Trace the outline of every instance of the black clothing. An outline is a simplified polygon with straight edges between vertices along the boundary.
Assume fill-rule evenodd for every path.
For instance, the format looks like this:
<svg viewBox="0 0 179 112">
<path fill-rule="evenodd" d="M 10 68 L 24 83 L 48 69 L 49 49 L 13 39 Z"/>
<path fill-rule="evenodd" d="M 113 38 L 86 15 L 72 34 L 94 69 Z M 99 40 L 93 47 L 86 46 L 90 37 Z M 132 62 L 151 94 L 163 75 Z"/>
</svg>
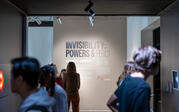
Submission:
<svg viewBox="0 0 179 112">
<path fill-rule="evenodd" d="M 74 95 L 78 93 L 80 86 L 80 75 L 78 73 L 72 72 L 66 72 L 64 75 L 64 88 L 66 91 L 68 96 L 69 95 Z"/>
<path fill-rule="evenodd" d="M 116 90 L 114 94 L 117 96 L 120 102 L 119 112 L 150 112 L 150 102 L 149 104 L 150 98 L 150 88 L 148 84 L 141 78 L 134 78 L 129 75 L 123 80 L 121 87 L 120 85 L 117 90 Z"/>
</svg>

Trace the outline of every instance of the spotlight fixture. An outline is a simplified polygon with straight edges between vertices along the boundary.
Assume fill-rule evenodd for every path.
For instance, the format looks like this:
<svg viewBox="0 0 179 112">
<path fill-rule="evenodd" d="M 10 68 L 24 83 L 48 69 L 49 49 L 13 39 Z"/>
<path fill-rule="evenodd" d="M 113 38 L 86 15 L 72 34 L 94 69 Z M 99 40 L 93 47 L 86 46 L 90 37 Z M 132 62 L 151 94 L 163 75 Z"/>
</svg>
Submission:
<svg viewBox="0 0 179 112">
<path fill-rule="evenodd" d="M 36 21 L 38 25 L 42 24 L 42 23 L 39 17 L 36 16 L 35 18 L 35 22 Z"/>
<path fill-rule="evenodd" d="M 90 13 L 91 16 L 94 16 L 95 14 L 93 10 L 91 9 L 94 3 L 90 0 L 87 2 L 89 3 L 85 9 L 84 10 L 89 13 Z"/>
<path fill-rule="evenodd" d="M 62 22 L 59 16 L 58 18 L 57 16 L 56 20 L 58 24 L 62 24 Z"/>
<path fill-rule="evenodd" d="M 27 16 L 27 20 L 28 24 L 30 22 L 35 22 L 39 25 L 43 23 L 42 22 L 41 19 L 37 16 L 33 17 L 35 16 L 29 16 L 28 18 Z"/>
<path fill-rule="evenodd" d="M 29 16 L 28 18 L 27 16 L 27 22 L 29 23 L 30 22 L 34 22 L 35 21 L 33 17 Z"/>
<path fill-rule="evenodd" d="M 93 10 L 91 9 L 90 8 L 89 12 L 91 16 L 95 16 L 95 14 Z"/>
<path fill-rule="evenodd" d="M 93 2 L 90 0 L 87 2 L 89 3 L 85 9 L 84 9 L 86 12 L 90 12 L 89 11 L 93 5 Z"/>
<path fill-rule="evenodd" d="M 90 0 L 87 2 L 89 3 L 84 10 L 90 14 L 89 18 L 90 24 L 93 28 L 94 25 L 94 23 L 95 17 L 94 19 L 95 14 L 93 10 L 91 9 L 94 3 Z"/>
</svg>

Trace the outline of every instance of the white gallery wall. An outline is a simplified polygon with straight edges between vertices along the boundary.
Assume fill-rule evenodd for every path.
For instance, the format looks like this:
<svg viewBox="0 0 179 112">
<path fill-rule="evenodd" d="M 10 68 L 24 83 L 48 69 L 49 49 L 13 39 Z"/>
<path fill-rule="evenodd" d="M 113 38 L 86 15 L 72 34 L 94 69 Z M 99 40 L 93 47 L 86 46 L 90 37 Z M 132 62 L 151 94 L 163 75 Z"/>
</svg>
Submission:
<svg viewBox="0 0 179 112">
<path fill-rule="evenodd" d="M 141 31 L 146 27 L 154 22 L 158 19 L 160 19 L 160 17 L 156 16 L 151 17 L 149 16 L 128 16 L 127 19 L 127 58 L 128 62 L 130 60 L 132 60 L 133 52 L 134 54 L 135 50 L 141 47 Z"/>
<path fill-rule="evenodd" d="M 66 68 L 67 62 L 71 61 L 75 62 L 77 67 L 77 72 L 80 73 L 81 80 L 80 97 L 80 111 L 108 111 L 108 108 L 106 107 L 106 103 L 108 99 L 112 94 L 117 87 L 116 82 L 118 77 L 121 73 L 123 69 L 123 66 L 126 60 L 126 36 L 127 32 L 126 23 L 126 17 L 96 17 L 95 22 L 93 27 L 91 27 L 89 21 L 88 17 L 74 17 L 67 16 L 65 17 L 61 17 L 62 24 L 58 24 L 54 20 L 54 49 L 53 62 L 58 66 L 59 72 L 62 68 Z"/>
<path fill-rule="evenodd" d="M 148 24 L 148 17 L 127 17 L 127 60 L 129 60 L 127 61 L 132 60 L 133 52 L 134 54 L 135 50 L 141 47 L 141 30 L 147 26 Z"/>
<path fill-rule="evenodd" d="M 53 57 L 53 27 L 28 27 L 28 37 L 27 42 L 28 40 L 27 49 L 27 55 L 33 57 L 37 58 L 39 61 L 41 66 L 52 63 Z"/>
<path fill-rule="evenodd" d="M 0 90 L 0 112 L 17 112 L 18 110 L 18 106 L 20 103 L 21 99 L 20 99 L 19 95 L 15 94 L 11 92 L 11 86 L 10 81 L 11 83 L 11 60 L 14 58 L 21 56 L 22 52 L 21 50 L 22 42 L 22 16 L 19 12 L 2 0 L 0 2 L 0 11 L 1 15 L 0 20 L 0 60 L 0 72 L 3 72 L 4 78 L 4 85 L 2 90 Z M 2 81 L 2 80 L 0 81 L 1 83 Z"/>
</svg>

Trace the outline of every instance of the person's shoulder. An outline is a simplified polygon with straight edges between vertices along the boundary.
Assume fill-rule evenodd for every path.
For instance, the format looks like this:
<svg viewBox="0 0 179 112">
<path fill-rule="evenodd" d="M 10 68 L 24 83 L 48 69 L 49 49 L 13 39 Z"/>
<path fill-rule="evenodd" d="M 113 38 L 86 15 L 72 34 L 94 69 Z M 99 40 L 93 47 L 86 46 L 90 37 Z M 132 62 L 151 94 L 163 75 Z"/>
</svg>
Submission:
<svg viewBox="0 0 179 112">
<path fill-rule="evenodd" d="M 57 84 L 56 86 L 55 84 L 55 90 L 58 91 L 63 91 L 64 90 L 61 86 Z"/>
<path fill-rule="evenodd" d="M 146 84 L 146 81 L 144 79 L 137 77 L 133 77 L 129 75 L 128 74 L 127 79 L 132 81 L 133 82 L 140 84 L 141 83 L 142 84 Z"/>
<path fill-rule="evenodd" d="M 140 91 L 150 91 L 150 87 L 148 83 L 144 81 L 141 81 L 138 85 L 137 90 Z"/>
<path fill-rule="evenodd" d="M 67 99 L 67 95 L 65 91 L 61 86 L 57 85 L 55 87 L 55 98 L 60 99 Z"/>
<path fill-rule="evenodd" d="M 55 92 L 59 94 L 66 94 L 64 89 L 59 85 L 55 85 Z"/>
<path fill-rule="evenodd" d="M 135 86 L 142 87 L 150 88 L 149 84 L 143 79 L 141 78 L 131 77 L 129 74 L 124 80 L 124 82 L 127 82 L 129 86 L 133 86 L 137 87 Z"/>
<path fill-rule="evenodd" d="M 141 80 L 139 84 L 140 86 L 146 88 L 150 88 L 149 84 L 144 80 Z"/>
</svg>

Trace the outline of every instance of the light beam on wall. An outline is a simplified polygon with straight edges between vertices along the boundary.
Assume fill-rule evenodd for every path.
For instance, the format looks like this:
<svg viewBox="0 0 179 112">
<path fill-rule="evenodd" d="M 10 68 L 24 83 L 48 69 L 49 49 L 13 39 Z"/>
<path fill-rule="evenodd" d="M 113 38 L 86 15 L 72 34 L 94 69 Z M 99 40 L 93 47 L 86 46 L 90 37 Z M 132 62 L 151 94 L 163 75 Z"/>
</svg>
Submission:
<svg viewBox="0 0 179 112">
<path fill-rule="evenodd" d="M 90 24 L 93 28 L 94 24 L 94 21 L 95 17 L 94 19 L 95 14 L 93 10 L 92 11 L 92 7 L 94 3 L 93 4 L 92 0 L 89 0 L 88 3 L 89 3 L 84 10 L 90 14 L 89 18 Z"/>
</svg>

